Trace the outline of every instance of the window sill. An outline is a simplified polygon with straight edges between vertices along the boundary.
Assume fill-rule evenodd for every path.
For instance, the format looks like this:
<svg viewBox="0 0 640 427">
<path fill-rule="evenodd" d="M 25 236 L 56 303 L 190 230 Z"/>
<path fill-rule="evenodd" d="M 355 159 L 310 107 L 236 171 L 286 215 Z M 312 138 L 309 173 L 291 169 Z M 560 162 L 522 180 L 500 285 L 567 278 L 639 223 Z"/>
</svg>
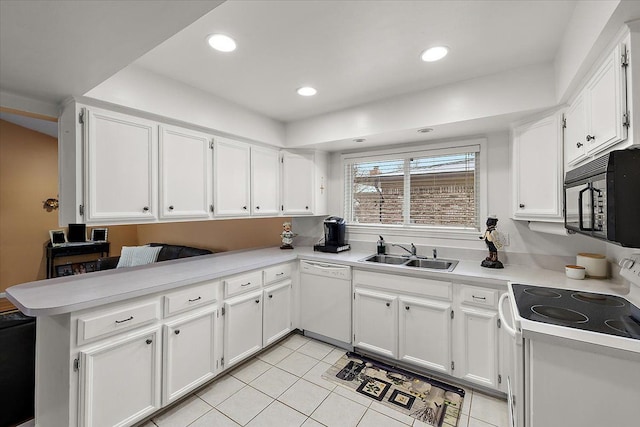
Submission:
<svg viewBox="0 0 640 427">
<path fill-rule="evenodd" d="M 394 225 L 375 225 L 347 224 L 347 230 L 352 233 L 375 235 L 388 234 L 404 237 L 412 237 L 433 238 L 459 240 L 472 240 L 477 241 L 481 231 L 477 229 L 467 229 L 439 227 L 414 226 Z"/>
</svg>

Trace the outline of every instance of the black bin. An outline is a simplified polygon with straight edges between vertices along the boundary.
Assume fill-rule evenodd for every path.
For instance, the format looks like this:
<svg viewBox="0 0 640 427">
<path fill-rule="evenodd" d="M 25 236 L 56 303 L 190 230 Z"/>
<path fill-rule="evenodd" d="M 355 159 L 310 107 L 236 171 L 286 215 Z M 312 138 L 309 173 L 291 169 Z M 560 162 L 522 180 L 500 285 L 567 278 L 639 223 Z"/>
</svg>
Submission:
<svg viewBox="0 0 640 427">
<path fill-rule="evenodd" d="M 34 414 L 35 360 L 35 318 L 26 316 L 19 312 L 14 312 L 0 315 L 0 383 L 3 389 L 3 397 L 0 401 L 0 426 L 14 426 L 33 418 Z"/>
</svg>

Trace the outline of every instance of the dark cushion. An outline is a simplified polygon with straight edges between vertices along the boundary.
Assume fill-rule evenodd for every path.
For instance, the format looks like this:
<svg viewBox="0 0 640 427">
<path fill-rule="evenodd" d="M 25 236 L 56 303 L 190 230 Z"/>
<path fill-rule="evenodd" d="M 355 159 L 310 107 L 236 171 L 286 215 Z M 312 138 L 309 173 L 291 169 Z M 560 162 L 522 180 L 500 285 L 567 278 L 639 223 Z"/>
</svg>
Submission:
<svg viewBox="0 0 640 427">
<path fill-rule="evenodd" d="M 159 243 L 150 243 L 149 246 L 163 246 L 158 256 L 157 260 L 158 262 L 167 260 L 183 258 L 195 256 L 211 254 L 212 252 L 208 250 L 178 245 L 171 245 Z"/>
<path fill-rule="evenodd" d="M 158 255 L 157 262 L 175 259 L 184 258 L 202 255 L 213 254 L 210 250 L 178 245 L 172 245 L 160 243 L 150 243 L 149 246 L 163 246 Z M 99 258 L 96 262 L 96 271 L 106 270 L 116 268 L 120 257 L 118 256 L 111 257 Z"/>
</svg>

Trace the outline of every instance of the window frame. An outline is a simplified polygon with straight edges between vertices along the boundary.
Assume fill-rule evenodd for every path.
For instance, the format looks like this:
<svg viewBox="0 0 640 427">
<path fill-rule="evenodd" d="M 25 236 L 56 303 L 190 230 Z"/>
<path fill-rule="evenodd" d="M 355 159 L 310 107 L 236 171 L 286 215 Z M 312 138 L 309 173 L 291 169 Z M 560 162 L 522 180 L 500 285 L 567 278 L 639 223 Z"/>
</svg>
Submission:
<svg viewBox="0 0 640 427">
<path fill-rule="evenodd" d="M 385 234 L 401 237 L 432 237 L 448 239 L 477 240 L 488 211 L 488 186 L 487 171 L 488 167 L 487 144 L 486 138 L 473 138 L 475 139 L 455 140 L 434 143 L 430 142 L 424 142 L 419 145 L 401 146 L 389 149 L 353 152 L 341 154 L 341 178 L 343 192 L 341 196 L 341 210 L 347 221 L 347 228 L 351 233 L 376 235 Z M 477 174 L 478 204 L 478 221 L 477 228 L 429 225 L 419 224 L 364 224 L 348 222 L 352 219 L 347 214 L 347 203 L 352 204 L 352 194 L 351 183 L 346 181 L 346 165 L 355 162 L 364 162 L 385 159 L 400 159 L 461 153 L 475 151 L 477 148 L 479 170 Z M 407 198 L 403 214 L 408 215 L 407 207 L 410 202 Z"/>
</svg>

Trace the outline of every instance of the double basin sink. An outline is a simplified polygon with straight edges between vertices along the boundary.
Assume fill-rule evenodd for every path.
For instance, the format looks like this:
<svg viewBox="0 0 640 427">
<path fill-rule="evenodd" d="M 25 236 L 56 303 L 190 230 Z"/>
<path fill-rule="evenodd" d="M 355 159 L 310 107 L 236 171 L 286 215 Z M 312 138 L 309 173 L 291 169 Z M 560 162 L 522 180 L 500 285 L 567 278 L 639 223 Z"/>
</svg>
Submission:
<svg viewBox="0 0 640 427">
<path fill-rule="evenodd" d="M 459 262 L 455 260 L 439 259 L 432 259 L 416 257 L 411 257 L 396 255 L 372 255 L 360 261 L 382 264 L 416 268 L 452 272 Z"/>
</svg>

